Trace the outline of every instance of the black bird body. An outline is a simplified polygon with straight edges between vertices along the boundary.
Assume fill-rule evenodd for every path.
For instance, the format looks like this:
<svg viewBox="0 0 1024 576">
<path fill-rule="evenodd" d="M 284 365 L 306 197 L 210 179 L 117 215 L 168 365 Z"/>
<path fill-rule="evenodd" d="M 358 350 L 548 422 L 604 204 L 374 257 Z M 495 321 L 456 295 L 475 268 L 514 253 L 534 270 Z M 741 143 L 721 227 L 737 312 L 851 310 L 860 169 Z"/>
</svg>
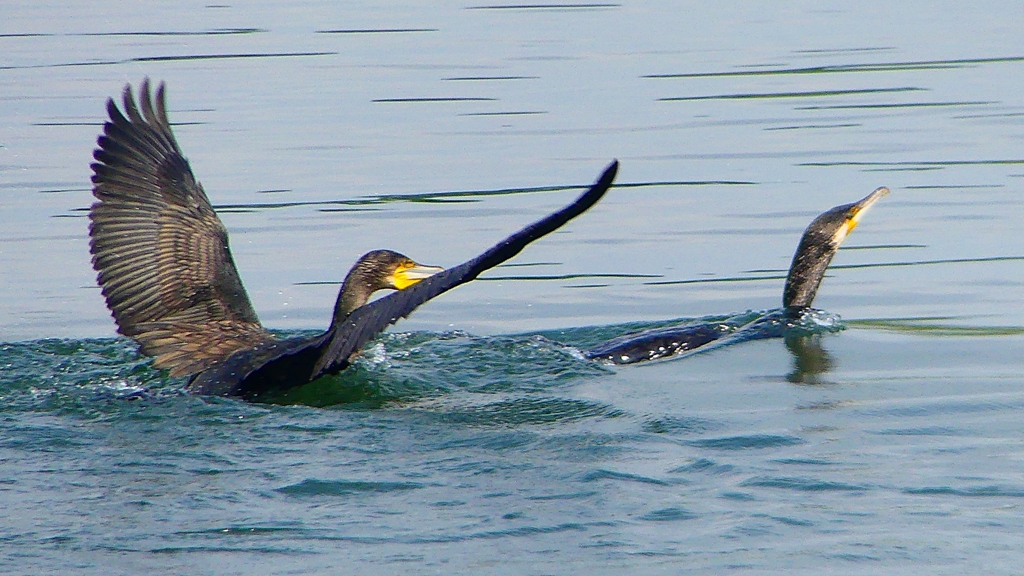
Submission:
<svg viewBox="0 0 1024 576">
<path fill-rule="evenodd" d="M 798 320 L 811 306 L 830 263 L 841 244 L 871 206 L 890 191 L 885 187 L 879 188 L 858 202 L 837 206 L 817 216 L 804 231 L 789 269 L 783 293 L 783 308 L 760 318 L 742 328 L 744 339 L 766 338 L 783 335 L 779 327 Z M 584 357 L 619 364 L 629 364 L 668 357 L 697 349 L 737 331 L 736 327 L 726 324 L 691 324 L 660 328 L 614 338 L 584 351 Z"/>
<path fill-rule="evenodd" d="M 313 367 L 322 355 L 332 333 L 328 331 L 312 336 L 304 336 L 272 341 L 235 352 L 221 363 L 193 376 L 186 389 L 192 394 L 226 396 L 236 396 L 255 401 L 263 394 L 286 390 L 315 380 Z M 341 368 L 347 367 L 347 361 Z"/>
<path fill-rule="evenodd" d="M 343 370 L 372 338 L 431 298 L 477 277 L 480 273 L 515 256 L 531 242 L 555 230 L 595 204 L 610 187 L 617 170 L 617 161 L 608 166 L 595 184 L 570 205 L 520 230 L 479 256 L 447 270 L 423 266 L 396 252 L 377 250 L 362 256 L 346 277 L 338 296 L 330 328 L 317 336 L 279 339 L 261 325 L 231 258 L 227 233 L 178 145 L 168 122 L 163 84 L 159 86 L 153 99 L 146 80 L 141 87 L 137 106 L 129 85 L 123 95 L 124 115 L 111 99 L 107 102 L 108 118 L 94 154 L 93 193 L 98 200 L 90 210 L 90 247 L 100 286 L 120 333 L 137 340 L 143 353 L 155 357 L 154 366 L 168 369 L 171 376 L 192 376 L 188 389 L 191 393 L 257 398 L 266 391 L 288 389 Z M 370 294 L 379 289 L 394 289 L 393 293 L 367 304 Z"/>
<path fill-rule="evenodd" d="M 866 213 L 876 202 L 889 193 L 888 188 L 880 187 L 859 201 L 834 207 L 816 217 L 808 226 L 802 235 L 788 272 L 783 294 L 783 307 L 788 310 L 806 309 L 811 306 L 823 279 L 827 268 L 842 243 Z"/>
<path fill-rule="evenodd" d="M 669 326 L 621 336 L 604 342 L 584 351 L 584 356 L 589 359 L 599 360 L 624 365 L 673 356 L 697 349 L 732 332 L 729 326 L 721 324 L 703 324 L 680 326 Z"/>
</svg>

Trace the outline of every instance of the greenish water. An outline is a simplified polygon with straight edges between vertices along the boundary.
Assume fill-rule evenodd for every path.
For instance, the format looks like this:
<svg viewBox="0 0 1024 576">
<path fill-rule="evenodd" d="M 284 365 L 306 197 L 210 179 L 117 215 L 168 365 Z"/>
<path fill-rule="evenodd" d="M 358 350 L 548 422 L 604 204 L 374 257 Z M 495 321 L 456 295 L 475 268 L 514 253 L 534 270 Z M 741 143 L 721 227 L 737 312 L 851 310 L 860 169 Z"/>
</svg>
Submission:
<svg viewBox="0 0 1024 576">
<path fill-rule="evenodd" d="M 415 1 L 383 3 L 125 4 L 18 2 L 4 4 L 0 24 L 0 509 L 0 572 L 7 574 L 566 574 L 738 574 L 1019 573 L 1024 485 L 1022 338 L 1024 135 L 1024 10 L 1009 4 L 726 2 L 682 8 L 675 2 L 473 5 Z M 116 335 L 90 266 L 88 250 L 89 164 L 108 98 L 145 77 L 166 81 L 174 131 L 231 235 L 232 251 L 252 301 L 266 326 L 287 334 L 324 329 L 339 281 L 357 256 L 375 247 L 399 250 L 426 264 L 451 266 L 564 204 L 614 157 L 622 162 L 617 185 L 598 206 L 479 280 L 432 300 L 368 348 L 355 369 L 264 405 L 190 396 Z M 784 275 L 801 231 L 818 212 L 862 197 L 880 185 L 891 189 L 840 249 L 814 305 L 837 323 L 806 338 L 726 339 L 694 355 L 640 366 L 612 367 L 584 360 L 578 350 L 629 331 L 699 321 L 741 324 L 779 306 Z"/>
</svg>

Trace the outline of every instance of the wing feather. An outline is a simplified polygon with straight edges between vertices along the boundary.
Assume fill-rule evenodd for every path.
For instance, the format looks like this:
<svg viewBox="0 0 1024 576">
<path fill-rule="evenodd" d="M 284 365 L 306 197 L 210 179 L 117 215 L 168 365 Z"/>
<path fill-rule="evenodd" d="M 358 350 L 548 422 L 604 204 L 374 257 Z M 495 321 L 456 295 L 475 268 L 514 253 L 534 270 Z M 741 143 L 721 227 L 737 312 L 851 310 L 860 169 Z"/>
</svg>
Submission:
<svg viewBox="0 0 1024 576">
<path fill-rule="evenodd" d="M 112 99 L 106 104 L 109 117 L 94 153 L 93 194 L 98 200 L 90 210 L 90 248 L 99 283 L 120 332 L 137 340 L 145 353 L 156 357 L 155 366 L 169 368 L 174 376 L 196 373 L 225 360 L 231 353 L 275 339 L 260 324 L 239 277 L 229 249 L 227 233 L 178 146 L 167 117 L 164 88 L 161 83 L 152 99 L 147 79 L 141 86 L 138 106 L 129 86 L 124 89 L 122 113 Z"/>
</svg>

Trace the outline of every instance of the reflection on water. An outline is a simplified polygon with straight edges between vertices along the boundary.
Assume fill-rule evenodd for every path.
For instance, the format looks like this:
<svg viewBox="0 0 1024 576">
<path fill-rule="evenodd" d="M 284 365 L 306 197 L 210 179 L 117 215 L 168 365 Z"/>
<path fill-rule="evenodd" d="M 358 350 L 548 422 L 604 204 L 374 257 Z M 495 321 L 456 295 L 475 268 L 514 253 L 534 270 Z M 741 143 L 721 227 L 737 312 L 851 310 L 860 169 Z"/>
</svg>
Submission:
<svg viewBox="0 0 1024 576">
<path fill-rule="evenodd" d="M 793 357 L 793 370 L 786 375 L 786 381 L 795 384 L 820 384 L 824 382 L 821 377 L 834 369 L 836 365 L 835 361 L 825 348 L 819 335 L 811 335 L 809 336 L 788 336 L 784 338 L 786 348 Z"/>
</svg>

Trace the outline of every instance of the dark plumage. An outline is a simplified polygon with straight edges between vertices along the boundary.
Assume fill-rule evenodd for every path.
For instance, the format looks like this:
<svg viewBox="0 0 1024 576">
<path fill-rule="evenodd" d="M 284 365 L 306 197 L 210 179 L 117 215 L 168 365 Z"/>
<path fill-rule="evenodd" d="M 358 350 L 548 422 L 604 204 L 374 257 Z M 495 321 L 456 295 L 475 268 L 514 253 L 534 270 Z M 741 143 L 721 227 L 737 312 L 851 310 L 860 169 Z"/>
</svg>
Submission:
<svg viewBox="0 0 1024 576">
<path fill-rule="evenodd" d="M 822 281 L 827 268 L 841 244 L 870 207 L 890 191 L 882 186 L 856 203 L 835 207 L 816 217 L 804 231 L 788 272 L 783 295 L 783 317 L 792 319 L 811 306 Z M 588 358 L 620 364 L 629 364 L 667 357 L 696 349 L 733 332 L 735 328 L 722 324 L 697 324 L 661 328 L 617 337 L 586 350 L 583 354 Z M 762 325 L 744 327 L 748 334 L 748 339 L 756 339 L 758 335 L 748 329 L 763 328 L 777 321 L 777 317 L 769 314 Z"/>
<path fill-rule="evenodd" d="M 827 268 L 841 244 L 870 207 L 889 192 L 888 188 L 880 187 L 864 198 L 854 203 L 837 206 L 817 216 L 805 230 L 800 241 L 789 270 L 783 294 L 783 307 L 790 310 L 811 307 Z"/>
<path fill-rule="evenodd" d="M 261 325 L 240 280 L 228 246 L 227 233 L 176 142 L 167 117 L 163 84 L 151 99 L 148 80 L 142 83 L 138 106 L 128 85 L 123 94 L 124 115 L 111 99 L 107 105 L 109 117 L 94 153 L 93 193 L 99 201 L 90 209 L 90 248 L 99 283 L 121 333 L 138 341 L 143 353 L 155 357 L 154 366 L 169 369 L 171 376 L 193 376 L 188 388 L 191 393 L 241 396 L 252 399 L 267 391 L 286 389 L 344 369 L 363 346 L 387 327 L 433 297 L 473 279 L 482 272 L 518 254 L 529 243 L 553 231 L 594 205 L 610 187 L 618 166 L 614 161 L 593 186 L 567 207 L 519 231 L 472 260 L 450 269 L 421 266 L 399 253 L 379 249 L 363 256 L 352 268 L 340 290 L 330 327 L 320 335 L 280 340 Z M 366 305 L 372 293 L 383 288 L 399 291 Z"/>
</svg>

